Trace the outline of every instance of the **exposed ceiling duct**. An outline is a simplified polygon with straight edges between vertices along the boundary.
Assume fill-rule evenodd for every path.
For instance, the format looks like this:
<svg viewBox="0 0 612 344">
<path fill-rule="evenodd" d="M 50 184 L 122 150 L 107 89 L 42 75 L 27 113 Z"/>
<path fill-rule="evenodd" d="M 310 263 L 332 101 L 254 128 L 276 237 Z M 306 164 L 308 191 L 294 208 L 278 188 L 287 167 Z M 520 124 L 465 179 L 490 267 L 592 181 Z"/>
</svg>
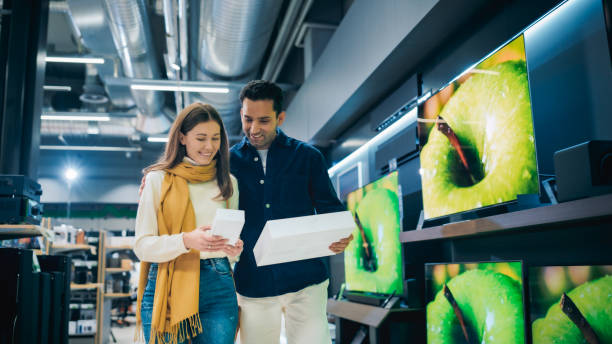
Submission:
<svg viewBox="0 0 612 344">
<path fill-rule="evenodd" d="M 73 22 L 79 33 L 82 45 L 95 55 L 102 56 L 115 63 L 107 63 L 97 66 L 100 78 L 118 77 L 117 66 L 121 66 L 124 75 L 130 78 L 159 79 L 160 75 L 159 68 L 152 46 L 152 41 L 149 21 L 143 0 L 68 0 L 68 6 L 71 15 L 69 19 Z M 106 87 L 113 104 L 120 107 L 127 107 L 136 103 L 138 110 L 138 116 L 135 125 L 138 130 L 147 133 L 159 133 L 164 132 L 170 127 L 170 120 L 165 114 L 164 107 L 164 94 L 159 92 L 135 90 L 129 91 L 114 88 Z"/>
<path fill-rule="evenodd" d="M 203 81 L 217 80 L 248 81 L 254 77 L 266 50 L 283 1 L 276 0 L 260 1 L 228 0 L 200 1 L 200 8 L 190 12 L 192 22 L 199 23 L 198 27 L 197 44 L 191 45 L 197 48 L 197 56 L 193 56 L 191 63 L 192 69 L 192 77 Z M 238 99 L 239 89 L 232 89 L 228 94 L 201 94 L 194 99 L 212 104 L 224 116 L 229 133 L 235 133 L 239 131 L 239 123 L 238 110 L 240 106 Z"/>
<path fill-rule="evenodd" d="M 155 58 L 150 30 L 150 26 L 145 6 L 143 0 L 104 0 L 114 42 L 123 66 L 123 71 L 126 76 L 131 78 L 160 79 L 160 68 Z M 139 110 L 138 117 L 136 123 L 136 129 L 146 133 L 161 133 L 167 131 L 171 124 L 164 112 L 164 93 L 152 91 L 132 90 L 132 94 Z"/>
<path fill-rule="evenodd" d="M 274 30 L 283 1 L 279 0 L 252 1 L 236 0 L 212 0 L 202 1 L 168 0 L 158 2 L 159 10 L 163 9 L 166 33 L 167 57 L 165 62 L 179 72 L 173 77 L 166 75 L 162 77 L 153 47 L 149 21 L 145 0 L 67 0 L 66 5 L 55 5 L 55 10 L 65 12 L 76 37 L 92 55 L 105 57 L 107 63 L 95 66 L 114 107 L 128 108 L 129 102 L 135 102 L 139 113 L 135 128 L 148 134 L 165 132 L 171 124 L 164 108 L 164 96 L 168 94 L 159 91 L 131 90 L 124 86 L 113 85 L 110 81 L 124 76 L 128 79 L 165 79 L 184 80 L 246 82 L 256 76 Z M 196 101 L 211 103 L 224 118 L 230 136 L 239 133 L 240 127 L 238 112 L 240 105 L 238 99 L 239 87 L 231 87 L 229 93 L 187 93 L 185 104 Z M 302 7 L 304 0 L 289 0 L 287 10 L 292 12 L 291 18 L 295 20 L 297 11 Z M 292 25 L 291 20 L 285 19 L 278 32 L 288 31 L 284 26 Z"/>
</svg>

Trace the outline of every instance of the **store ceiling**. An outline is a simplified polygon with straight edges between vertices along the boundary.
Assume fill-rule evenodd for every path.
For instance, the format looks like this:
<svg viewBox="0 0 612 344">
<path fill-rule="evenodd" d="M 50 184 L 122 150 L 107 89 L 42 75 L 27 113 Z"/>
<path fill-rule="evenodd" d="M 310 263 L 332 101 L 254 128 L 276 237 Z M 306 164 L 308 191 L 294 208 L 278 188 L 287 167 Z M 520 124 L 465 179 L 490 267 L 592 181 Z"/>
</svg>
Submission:
<svg viewBox="0 0 612 344">
<path fill-rule="evenodd" d="M 191 0 L 66 0 L 50 2 L 47 56 L 83 56 L 103 58 L 103 64 L 47 62 L 41 132 L 41 160 L 40 177 L 56 177 L 67 162 L 90 166 L 105 165 L 93 174 L 110 177 L 112 166 L 122 174 L 131 174 L 152 162 L 163 151 L 163 143 L 149 142 L 150 137 L 164 137 L 178 110 L 195 101 L 211 103 L 223 116 L 232 144 L 241 139 L 238 92 L 249 79 L 265 78 L 280 83 L 285 90 L 288 104 L 304 80 L 304 50 L 295 46 L 299 32 L 314 23 L 333 27 L 339 24 L 353 0 L 265 0 L 261 1 L 223 0 L 197 1 Z M 180 81 L 184 86 L 225 88 L 227 93 L 136 90 L 137 84 L 176 87 Z M 97 119 L 89 117 L 79 120 L 53 120 L 56 115 L 81 116 L 96 115 Z M 48 86 L 64 86 L 60 90 Z"/>
</svg>

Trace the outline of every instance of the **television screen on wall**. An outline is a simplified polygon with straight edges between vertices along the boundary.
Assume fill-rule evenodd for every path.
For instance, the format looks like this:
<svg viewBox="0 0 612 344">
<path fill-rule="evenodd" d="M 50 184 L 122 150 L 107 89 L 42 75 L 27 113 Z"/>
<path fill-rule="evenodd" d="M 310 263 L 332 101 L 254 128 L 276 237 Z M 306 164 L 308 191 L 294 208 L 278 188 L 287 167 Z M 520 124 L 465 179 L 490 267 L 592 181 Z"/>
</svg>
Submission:
<svg viewBox="0 0 612 344">
<path fill-rule="evenodd" d="M 556 343 L 612 343 L 612 265 L 596 265 L 594 266 L 555 266 L 533 267 L 529 269 L 530 318 L 532 331 L 532 340 L 533 344 Z"/>
<path fill-rule="evenodd" d="M 534 133 L 523 35 L 522 34 L 494 52 L 438 91 L 424 102 L 419 109 L 418 122 L 424 218 L 430 219 L 516 200 L 518 194 L 539 194 L 539 186 Z"/>
<path fill-rule="evenodd" d="M 379 294 L 403 294 L 403 269 L 401 244 L 399 240 L 399 235 L 401 231 L 401 193 L 398 180 L 398 172 L 395 171 L 369 184 L 352 192 L 347 195 L 347 208 L 353 215 L 358 226 L 353 233 L 354 238 L 344 252 L 344 258 L 346 285 L 346 289 L 352 291 Z"/>
<path fill-rule="evenodd" d="M 427 339 L 428 344 L 460 343 L 525 343 L 525 322 L 523 276 L 523 270 L 521 261 L 509 261 L 505 262 L 486 262 L 439 264 L 425 264 L 426 293 L 426 317 Z"/>
</svg>

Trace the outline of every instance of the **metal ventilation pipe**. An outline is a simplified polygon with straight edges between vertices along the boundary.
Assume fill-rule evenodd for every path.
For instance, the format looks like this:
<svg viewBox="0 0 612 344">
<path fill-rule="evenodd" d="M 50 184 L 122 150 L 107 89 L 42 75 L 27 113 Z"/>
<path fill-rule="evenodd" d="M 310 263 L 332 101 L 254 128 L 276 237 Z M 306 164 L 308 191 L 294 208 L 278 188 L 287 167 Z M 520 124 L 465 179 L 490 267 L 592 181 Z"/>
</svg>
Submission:
<svg viewBox="0 0 612 344">
<path fill-rule="evenodd" d="M 104 4 L 115 46 L 122 63 L 124 73 L 128 78 L 160 79 L 159 67 L 153 52 L 149 21 L 143 0 L 104 0 Z M 165 114 L 163 107 L 164 101 L 164 94 L 156 91 L 131 91 L 139 110 L 139 114 L 136 123 L 136 129 L 146 133 L 158 133 L 165 132 L 170 126 L 170 120 Z"/>
<path fill-rule="evenodd" d="M 198 11 L 191 11 L 193 21 L 198 22 L 197 53 L 195 64 L 195 77 L 199 80 L 211 81 L 216 80 L 246 81 L 254 77 L 263 57 L 273 30 L 282 4 L 281 0 L 250 1 L 238 0 L 209 0 L 200 2 L 200 7 Z M 195 99 L 210 103 L 223 115 L 228 123 L 228 129 L 233 126 L 239 125 L 239 119 L 236 115 L 240 106 L 238 102 L 238 90 L 233 90 L 226 94 L 201 94 Z"/>
</svg>

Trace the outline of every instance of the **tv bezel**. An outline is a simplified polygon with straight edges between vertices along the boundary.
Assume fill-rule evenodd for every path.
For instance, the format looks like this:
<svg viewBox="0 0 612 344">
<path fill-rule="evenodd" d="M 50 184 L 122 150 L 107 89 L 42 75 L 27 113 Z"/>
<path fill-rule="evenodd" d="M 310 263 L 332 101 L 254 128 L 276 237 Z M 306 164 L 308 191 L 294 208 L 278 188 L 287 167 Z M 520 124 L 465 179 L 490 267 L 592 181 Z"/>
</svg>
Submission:
<svg viewBox="0 0 612 344">
<path fill-rule="evenodd" d="M 534 24 L 532 24 L 527 27 L 503 43 L 476 62 L 435 91 L 430 91 L 430 94 L 425 98 L 420 99 L 417 112 L 417 119 L 422 118 L 424 106 L 426 102 L 467 73 L 468 73 L 481 63 L 491 57 L 512 42 L 523 35 L 523 47 L 525 51 L 525 58 L 528 89 L 534 140 L 533 144 L 536 164 L 536 171 L 538 174 L 538 198 L 541 194 L 540 178 L 537 154 L 537 141 L 535 131 L 535 123 L 532 105 L 533 103 L 532 99 L 531 82 L 529 75 L 529 63 L 525 46 L 525 31 Z M 479 211 L 484 211 L 499 208 L 501 212 L 505 212 L 504 207 L 517 203 L 519 194 L 514 199 L 501 202 L 471 209 L 447 214 L 429 218 L 424 218 L 425 223 L 430 222 L 434 222 L 447 219 L 453 216 L 460 216 L 468 214 L 473 214 Z M 423 145 L 420 139 L 420 126 L 417 124 L 417 138 L 419 157 L 421 160 L 421 152 Z M 423 192 L 422 183 L 421 185 L 421 192 Z M 425 210 L 423 206 L 423 211 Z"/>
<path fill-rule="evenodd" d="M 425 285 L 424 292 L 425 292 L 424 297 L 425 319 L 427 319 L 427 307 L 431 301 L 436 298 L 434 293 L 431 300 L 428 299 L 430 288 L 428 281 L 431 281 L 427 273 L 428 266 L 443 265 L 464 264 L 501 263 L 521 263 L 522 292 L 523 306 L 524 330 L 524 344 L 530 343 L 531 333 L 531 327 L 528 321 L 529 308 L 527 291 L 529 285 L 525 286 L 528 281 L 528 276 L 527 272 L 529 265 L 523 260 L 510 260 L 494 260 L 472 261 L 448 262 L 432 262 L 424 264 L 424 281 Z M 426 338 L 427 336 L 427 330 L 426 332 Z"/>
<path fill-rule="evenodd" d="M 370 182 L 347 193 L 347 196 L 354 192 L 367 187 L 367 186 L 377 182 L 384 178 L 389 177 L 392 173 L 397 173 L 398 188 L 397 193 L 398 197 L 399 219 L 399 232 L 403 232 L 403 220 L 402 197 L 402 190 L 399 175 L 399 170 L 394 170 Z M 401 277 L 402 293 L 395 293 L 395 296 L 405 297 L 407 292 L 405 284 L 406 278 L 406 270 L 403 244 L 398 236 L 398 242 L 400 247 L 401 269 Z M 345 282 L 347 286 L 345 292 L 357 294 L 367 297 L 368 296 L 375 298 L 392 295 L 391 293 L 382 293 L 352 289 L 349 289 L 346 280 L 346 265 L 344 265 L 345 273 Z M 347 209 L 348 211 L 348 204 Z"/>
</svg>

